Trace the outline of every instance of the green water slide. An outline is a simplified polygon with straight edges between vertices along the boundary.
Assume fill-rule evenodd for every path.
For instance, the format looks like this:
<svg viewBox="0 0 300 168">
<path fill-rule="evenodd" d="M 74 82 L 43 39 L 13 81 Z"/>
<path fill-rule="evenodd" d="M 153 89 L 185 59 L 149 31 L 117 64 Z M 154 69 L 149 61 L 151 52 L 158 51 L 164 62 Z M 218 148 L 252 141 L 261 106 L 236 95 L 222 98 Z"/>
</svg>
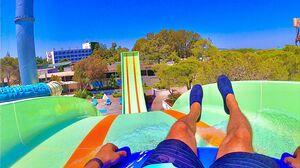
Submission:
<svg viewBox="0 0 300 168">
<path fill-rule="evenodd" d="M 127 114 L 136 113 L 147 112 L 147 111 L 144 94 L 141 74 L 139 56 L 139 52 L 133 51 L 135 52 L 122 52 L 121 54 L 122 82 L 122 114 Z"/>
<path fill-rule="evenodd" d="M 73 150 L 96 122 L 91 121 L 87 122 L 83 119 L 90 116 L 97 116 L 97 110 L 87 101 L 82 99 L 70 97 L 58 97 L 50 96 L 48 97 L 30 99 L 0 104 L 0 117 L 1 121 L 0 134 L 0 167 L 27 167 L 23 164 L 18 163 L 30 162 L 27 166 L 34 163 L 36 167 L 48 167 L 60 163 L 61 157 L 63 158 L 61 162 L 64 164 L 65 160 L 63 156 L 67 158 L 71 155 Z M 49 157 L 56 158 L 56 161 L 51 163 L 44 162 L 34 162 L 36 158 L 40 158 L 43 156 L 47 156 L 42 159 Z M 75 129 L 78 125 L 82 125 L 80 129 Z M 64 129 L 64 134 L 58 133 Z M 44 163 L 45 165 L 38 165 Z"/>
<path fill-rule="evenodd" d="M 105 116 L 97 116 L 97 111 L 88 101 L 71 97 L 47 97 L 43 98 L 29 99 L 0 105 L 1 132 L 0 136 L 1 148 L 0 163 L 2 167 L 63 167 L 78 148 L 92 130 L 107 117 Z M 278 158 L 284 152 L 288 152 L 292 153 L 300 143 L 300 106 L 299 102 L 300 98 L 300 82 L 245 81 L 240 82 L 233 82 L 233 86 L 237 99 L 242 110 L 248 118 L 253 128 L 254 146 L 257 152 Z M 127 115 L 120 115 L 113 121 L 103 142 L 104 143 L 111 142 L 120 147 L 125 146 L 129 146 L 134 152 L 152 149 L 161 141 L 165 138 L 171 126 L 177 119 L 160 111 Z M 203 109 L 201 121 L 225 132 L 228 118 L 223 109 L 222 98 L 218 92 L 216 84 L 211 84 L 203 87 L 204 91 Z M 172 109 L 184 113 L 189 113 L 189 92 L 186 92 L 178 99 Z M 212 146 L 196 134 L 198 147 Z M 101 136 L 103 132 L 101 127 L 97 135 Z"/>
<path fill-rule="evenodd" d="M 238 82 L 233 82 L 233 86 L 237 100 L 242 111 L 246 116 L 248 118 L 253 129 L 253 142 L 255 150 L 260 153 L 279 158 L 282 153 L 286 151 L 292 153 L 300 143 L 300 82 L 267 81 L 242 81 Z M 225 132 L 228 121 L 228 115 L 224 113 L 222 99 L 217 88 L 216 84 L 205 85 L 204 88 L 203 110 L 201 120 L 208 124 L 220 129 Z M 174 110 L 177 110 L 185 113 L 189 111 L 189 92 L 186 92 L 177 100 L 173 107 Z M 200 146 L 203 144 L 199 143 L 197 144 Z"/>
</svg>

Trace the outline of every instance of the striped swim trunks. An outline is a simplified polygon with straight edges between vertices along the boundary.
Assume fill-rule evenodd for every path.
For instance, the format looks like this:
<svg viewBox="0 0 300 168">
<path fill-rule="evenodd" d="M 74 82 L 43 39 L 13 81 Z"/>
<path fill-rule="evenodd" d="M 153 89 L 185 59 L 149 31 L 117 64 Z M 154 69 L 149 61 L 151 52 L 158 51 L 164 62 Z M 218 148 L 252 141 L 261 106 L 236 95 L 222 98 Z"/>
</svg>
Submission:
<svg viewBox="0 0 300 168">
<path fill-rule="evenodd" d="M 183 168 L 202 168 L 204 167 L 200 161 L 197 156 L 188 145 L 187 145 L 183 142 L 179 140 L 173 139 L 169 139 L 161 142 L 156 148 L 143 165 L 143 167 L 148 165 L 164 163 L 171 163 L 176 167 Z"/>
</svg>

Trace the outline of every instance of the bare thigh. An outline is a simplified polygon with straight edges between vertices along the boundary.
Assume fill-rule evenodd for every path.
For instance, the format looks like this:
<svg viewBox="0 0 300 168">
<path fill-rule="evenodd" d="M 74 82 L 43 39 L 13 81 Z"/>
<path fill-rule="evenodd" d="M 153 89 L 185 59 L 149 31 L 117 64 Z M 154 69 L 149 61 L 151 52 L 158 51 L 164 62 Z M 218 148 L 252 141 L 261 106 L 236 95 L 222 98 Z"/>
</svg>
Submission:
<svg viewBox="0 0 300 168">
<path fill-rule="evenodd" d="M 189 125 L 182 121 L 177 121 L 171 128 L 169 133 L 168 134 L 166 139 L 176 139 L 181 141 L 188 145 L 193 151 L 197 156 L 197 146 L 195 136 L 195 134 L 189 126 Z"/>
</svg>

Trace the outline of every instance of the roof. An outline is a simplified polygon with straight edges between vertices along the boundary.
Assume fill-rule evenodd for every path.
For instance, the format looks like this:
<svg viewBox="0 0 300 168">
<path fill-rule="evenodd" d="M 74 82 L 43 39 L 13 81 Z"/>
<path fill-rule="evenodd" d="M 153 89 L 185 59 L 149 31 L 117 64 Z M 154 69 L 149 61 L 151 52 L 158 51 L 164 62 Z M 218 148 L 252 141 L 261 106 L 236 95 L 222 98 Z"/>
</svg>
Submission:
<svg viewBox="0 0 300 168">
<path fill-rule="evenodd" d="M 74 76 L 74 71 L 66 71 L 68 72 L 63 72 L 51 73 L 47 73 L 47 78 L 51 78 L 51 76 L 56 76 L 60 77 L 69 76 Z M 40 76 L 39 74 L 39 79 L 41 79 L 45 78 L 45 74 L 41 74 Z"/>
<path fill-rule="evenodd" d="M 109 64 L 107 65 L 108 71 L 109 72 L 116 72 L 117 70 L 117 65 L 118 65 L 122 64 L 119 62 L 115 62 L 117 63 Z M 145 64 L 145 63 L 141 61 L 140 64 L 141 70 L 143 70 L 152 69 L 153 65 L 151 65 Z"/>
<path fill-rule="evenodd" d="M 48 67 L 59 66 L 69 65 L 73 63 L 70 61 L 66 61 L 68 62 L 62 62 L 53 64 L 49 64 Z"/>
</svg>

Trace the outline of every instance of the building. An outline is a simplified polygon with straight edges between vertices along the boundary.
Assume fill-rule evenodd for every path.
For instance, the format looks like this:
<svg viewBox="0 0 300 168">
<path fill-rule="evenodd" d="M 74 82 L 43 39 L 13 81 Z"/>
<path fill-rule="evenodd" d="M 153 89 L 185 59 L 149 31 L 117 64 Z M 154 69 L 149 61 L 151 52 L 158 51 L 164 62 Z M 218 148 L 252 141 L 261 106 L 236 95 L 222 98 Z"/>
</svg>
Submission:
<svg viewBox="0 0 300 168">
<path fill-rule="evenodd" d="M 66 59 L 72 62 L 73 63 L 80 61 L 82 59 L 86 58 L 92 54 L 91 44 L 89 43 L 85 43 L 83 44 L 82 45 L 83 49 L 78 49 L 60 50 L 55 50 L 48 52 L 46 52 L 47 57 L 47 61 L 49 61 L 53 63 L 53 64 L 58 63 L 62 60 L 65 59 Z"/>
<path fill-rule="evenodd" d="M 49 69 L 39 70 L 39 78 L 40 82 L 50 81 L 50 79 L 52 76 L 56 76 L 61 78 L 62 82 L 68 82 L 73 81 L 74 72 L 71 67 L 71 69 L 68 70 L 64 72 L 54 72 L 54 70 L 53 69 Z M 143 64 L 145 63 L 141 62 L 141 74 L 143 82 L 143 84 L 145 84 L 148 86 L 152 86 L 160 80 L 156 77 L 151 65 Z M 120 79 L 119 75 L 118 77 L 117 66 L 120 66 L 120 62 L 116 62 L 116 63 L 109 65 L 107 65 L 108 72 L 106 72 L 105 77 L 101 82 L 102 82 L 104 86 L 108 85 L 109 80 L 111 76 L 112 75 L 113 75 L 117 78 L 115 79 Z"/>
<path fill-rule="evenodd" d="M 95 46 L 97 46 L 98 45 L 99 47 L 99 42 L 86 42 L 82 44 L 82 49 L 90 49 L 94 50 Z"/>
<path fill-rule="evenodd" d="M 73 63 L 80 61 L 82 59 L 86 58 L 92 54 L 92 50 L 90 49 L 71 49 L 69 50 L 63 50 L 47 52 L 47 61 L 49 61 L 53 63 L 53 64 L 58 63 L 61 61 L 61 60 L 66 59 L 72 62 Z"/>
<path fill-rule="evenodd" d="M 92 49 L 92 43 L 91 42 L 87 42 L 82 44 L 82 49 Z"/>
</svg>

